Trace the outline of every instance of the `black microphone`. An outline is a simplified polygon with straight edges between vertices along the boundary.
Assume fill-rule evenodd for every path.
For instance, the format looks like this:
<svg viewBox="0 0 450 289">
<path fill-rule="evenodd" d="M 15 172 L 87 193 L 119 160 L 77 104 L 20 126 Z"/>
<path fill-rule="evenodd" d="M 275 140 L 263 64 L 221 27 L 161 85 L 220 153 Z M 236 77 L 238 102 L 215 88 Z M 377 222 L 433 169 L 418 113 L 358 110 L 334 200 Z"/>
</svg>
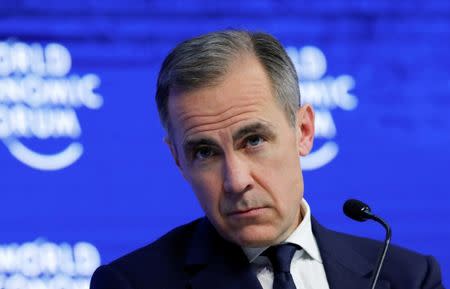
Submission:
<svg viewBox="0 0 450 289">
<path fill-rule="evenodd" d="M 384 227 L 386 232 L 384 246 L 382 253 L 379 257 L 377 263 L 375 274 L 372 274 L 371 281 L 371 289 L 375 289 L 376 284 L 384 261 L 391 239 L 391 229 L 389 225 L 382 219 L 372 213 L 370 207 L 366 204 L 358 200 L 353 199 L 349 199 L 344 203 L 343 210 L 346 216 L 356 221 L 363 222 L 369 219 L 373 220 L 380 224 Z"/>
</svg>

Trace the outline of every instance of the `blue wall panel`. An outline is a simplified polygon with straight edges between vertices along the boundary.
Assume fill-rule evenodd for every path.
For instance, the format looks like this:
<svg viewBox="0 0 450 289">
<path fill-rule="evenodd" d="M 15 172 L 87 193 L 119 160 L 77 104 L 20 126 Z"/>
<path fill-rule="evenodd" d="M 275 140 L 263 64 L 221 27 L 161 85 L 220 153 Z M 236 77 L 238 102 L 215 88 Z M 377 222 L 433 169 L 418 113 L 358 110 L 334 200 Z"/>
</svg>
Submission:
<svg viewBox="0 0 450 289">
<path fill-rule="evenodd" d="M 338 148 L 337 155 L 319 168 L 305 171 L 305 195 L 312 207 L 313 213 L 322 223 L 337 230 L 382 239 L 383 231 L 374 224 L 357 224 L 342 216 L 340 205 L 349 197 L 361 198 L 371 204 L 374 210 L 388 220 L 394 229 L 393 242 L 438 258 L 443 270 L 444 279 L 448 284 L 450 228 L 447 223 L 450 213 L 449 181 L 450 161 L 450 59 L 447 54 L 450 43 L 450 1 L 232 1 L 74 1 L 0 1 L 0 82 L 0 288 L 33 282 L 80 282 L 85 286 L 94 265 L 108 262 L 131 250 L 154 240 L 172 228 L 202 215 L 193 194 L 178 172 L 165 145 L 154 102 L 155 82 L 161 62 L 170 49 L 181 40 L 210 31 L 232 27 L 271 32 L 298 58 L 302 87 L 340 88 L 327 94 L 341 101 L 347 97 L 356 101 L 354 107 L 326 106 L 318 102 L 318 96 L 305 95 L 305 99 L 315 100 L 323 128 L 335 127 L 336 135 L 318 136 L 314 151 L 318 151 L 327 142 Z M 44 49 L 52 42 L 67 48 L 71 62 L 70 70 L 62 77 L 40 76 L 46 81 L 55 80 L 66 81 L 76 74 L 79 78 L 94 73 L 100 81 L 93 90 L 104 102 L 97 108 L 56 104 L 38 107 L 7 98 L 8 81 L 21 81 L 33 73 L 1 73 L 11 59 L 17 60 L 18 43 L 30 49 L 36 45 Z M 5 134 L 5 123 L 13 127 L 10 111 L 17 105 L 35 116 L 40 109 L 48 109 L 46 116 L 66 108 L 75 113 L 81 132 L 80 136 L 39 138 L 35 135 Z M 84 149 L 77 160 L 61 169 L 42 170 L 20 161 L 23 151 L 14 155 L 11 143 L 17 143 L 39 154 L 55 155 L 76 141 Z M 303 66 L 301 58 L 324 65 L 322 73 L 315 74 Z M 308 56 L 303 48 L 308 47 L 314 52 Z"/>
</svg>

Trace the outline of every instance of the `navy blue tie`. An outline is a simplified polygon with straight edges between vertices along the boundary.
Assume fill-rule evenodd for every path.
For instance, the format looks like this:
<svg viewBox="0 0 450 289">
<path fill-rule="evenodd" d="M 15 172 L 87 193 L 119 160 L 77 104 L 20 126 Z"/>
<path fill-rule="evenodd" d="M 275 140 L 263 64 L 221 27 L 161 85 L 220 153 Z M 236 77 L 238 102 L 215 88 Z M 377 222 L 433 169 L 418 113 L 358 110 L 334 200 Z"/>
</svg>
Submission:
<svg viewBox="0 0 450 289">
<path fill-rule="evenodd" d="M 296 289 L 292 276 L 290 272 L 290 266 L 292 258 L 294 254 L 297 249 L 297 246 L 293 244 L 281 244 L 268 248 L 263 254 L 268 257 L 272 264 L 273 269 L 274 273 L 274 278 L 273 289 Z"/>
</svg>

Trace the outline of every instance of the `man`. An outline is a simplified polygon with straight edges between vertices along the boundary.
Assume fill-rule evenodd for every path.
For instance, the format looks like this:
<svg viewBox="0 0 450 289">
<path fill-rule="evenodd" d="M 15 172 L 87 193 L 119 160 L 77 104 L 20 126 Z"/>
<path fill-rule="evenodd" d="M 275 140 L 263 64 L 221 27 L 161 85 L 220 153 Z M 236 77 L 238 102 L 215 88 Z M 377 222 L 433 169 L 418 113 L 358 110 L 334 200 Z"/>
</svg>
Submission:
<svg viewBox="0 0 450 289">
<path fill-rule="evenodd" d="M 167 142 L 176 164 L 196 195 L 207 217 L 175 229 L 153 243 L 98 269 L 93 276 L 90 288 L 191 288 L 196 289 L 229 288 L 369 288 L 369 282 L 381 245 L 377 242 L 330 231 L 322 227 L 312 218 L 309 206 L 303 198 L 303 182 L 299 157 L 309 154 L 313 143 L 314 129 L 314 110 L 308 103 L 300 107 L 300 95 L 297 76 L 291 61 L 278 41 L 268 34 L 240 31 L 224 31 L 205 35 L 181 43 L 168 55 L 162 66 L 158 80 L 156 99 L 162 123 L 167 132 Z M 377 288 L 442 288 L 439 268 L 434 259 L 393 246 L 388 254 Z"/>
</svg>

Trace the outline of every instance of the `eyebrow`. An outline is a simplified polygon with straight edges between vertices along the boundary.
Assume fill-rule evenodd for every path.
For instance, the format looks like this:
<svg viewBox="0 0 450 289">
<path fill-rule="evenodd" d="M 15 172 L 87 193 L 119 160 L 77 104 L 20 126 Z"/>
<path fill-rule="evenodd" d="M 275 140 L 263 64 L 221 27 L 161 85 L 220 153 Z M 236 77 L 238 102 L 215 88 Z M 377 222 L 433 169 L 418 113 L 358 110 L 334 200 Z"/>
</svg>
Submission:
<svg viewBox="0 0 450 289">
<path fill-rule="evenodd" d="M 239 129 L 235 132 L 234 132 L 232 136 L 233 142 L 235 142 L 251 134 L 262 134 L 271 139 L 275 138 L 274 128 L 271 125 L 258 122 L 252 123 L 244 126 Z M 196 138 L 195 137 L 191 139 L 186 139 L 183 144 L 183 149 L 186 155 L 195 148 L 199 146 L 208 146 L 217 147 L 219 146 L 215 140 L 208 138 L 204 137 Z"/>
<path fill-rule="evenodd" d="M 270 138 L 274 138 L 275 136 L 274 130 L 272 126 L 264 123 L 256 122 L 258 123 L 254 123 L 244 126 L 234 133 L 232 137 L 234 142 L 248 135 L 253 134 L 261 134 L 266 136 Z"/>
<path fill-rule="evenodd" d="M 187 139 L 183 144 L 183 148 L 184 152 L 186 155 L 196 147 L 201 146 L 218 146 L 216 142 L 214 140 L 207 138 L 201 138 L 197 139 Z"/>
</svg>

